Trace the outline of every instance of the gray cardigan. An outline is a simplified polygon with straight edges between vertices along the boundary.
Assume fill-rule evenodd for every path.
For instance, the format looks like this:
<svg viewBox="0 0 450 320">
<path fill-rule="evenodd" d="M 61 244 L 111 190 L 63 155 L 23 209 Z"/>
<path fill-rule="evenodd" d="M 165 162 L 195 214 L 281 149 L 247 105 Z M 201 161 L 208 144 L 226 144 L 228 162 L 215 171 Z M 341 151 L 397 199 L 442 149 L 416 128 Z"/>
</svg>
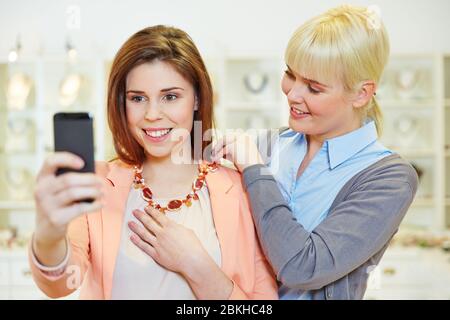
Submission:
<svg viewBox="0 0 450 320">
<path fill-rule="evenodd" d="M 255 224 L 263 250 L 277 275 L 277 279 L 287 286 L 301 290 L 310 290 L 314 299 L 362 299 L 366 289 L 369 272 L 378 264 L 386 249 L 390 240 L 396 232 L 413 199 L 417 189 L 418 177 L 412 166 L 395 153 L 380 160 L 354 176 L 345 184 L 336 197 L 329 211 L 328 217 L 311 232 L 306 231 L 296 220 L 279 190 L 274 177 L 267 173 L 267 168 L 263 165 L 256 165 L 246 168 L 243 173 L 244 182 L 250 200 Z"/>
</svg>

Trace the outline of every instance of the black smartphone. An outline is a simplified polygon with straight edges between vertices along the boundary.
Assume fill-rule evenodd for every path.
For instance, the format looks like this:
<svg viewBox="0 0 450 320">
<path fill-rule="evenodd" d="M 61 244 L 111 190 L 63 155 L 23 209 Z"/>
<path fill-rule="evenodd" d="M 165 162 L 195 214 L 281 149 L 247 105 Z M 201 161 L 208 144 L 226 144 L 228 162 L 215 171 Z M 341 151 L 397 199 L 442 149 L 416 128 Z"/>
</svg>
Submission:
<svg viewBox="0 0 450 320">
<path fill-rule="evenodd" d="M 82 169 L 78 170 L 70 168 L 59 168 L 56 175 L 59 175 L 68 172 L 95 172 L 94 151 L 93 117 L 88 113 L 84 112 L 74 113 L 59 112 L 59 113 L 54 114 L 53 120 L 54 128 L 54 147 L 55 151 L 67 151 L 77 155 L 83 159 L 85 163 L 85 165 Z M 86 199 L 85 202 L 92 202 L 94 199 Z"/>
</svg>

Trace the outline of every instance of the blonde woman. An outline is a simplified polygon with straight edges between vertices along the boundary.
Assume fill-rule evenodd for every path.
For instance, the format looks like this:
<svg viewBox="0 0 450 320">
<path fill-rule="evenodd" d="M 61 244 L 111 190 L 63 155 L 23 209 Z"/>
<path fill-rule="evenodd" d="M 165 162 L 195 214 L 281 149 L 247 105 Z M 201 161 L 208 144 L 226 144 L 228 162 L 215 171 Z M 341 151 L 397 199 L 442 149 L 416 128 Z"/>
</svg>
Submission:
<svg viewBox="0 0 450 320">
<path fill-rule="evenodd" d="M 214 149 L 215 159 L 224 154 L 234 162 L 243 175 L 253 212 L 254 219 L 263 249 L 274 269 L 280 282 L 279 293 L 281 299 L 363 299 L 369 272 L 378 264 L 392 237 L 396 232 L 415 195 L 418 181 L 415 171 L 407 162 L 377 141 L 382 125 L 381 111 L 375 98 L 377 85 L 389 56 L 388 36 L 382 23 L 365 9 L 351 6 L 340 6 L 310 20 L 297 29 L 290 40 L 285 54 L 286 70 L 281 86 L 287 98 L 290 110 L 289 129 L 281 133 L 273 148 L 274 154 L 266 165 L 259 156 L 239 164 L 236 150 L 245 149 L 250 155 L 259 155 L 256 145 L 244 136 L 229 136 L 219 141 Z"/>
</svg>

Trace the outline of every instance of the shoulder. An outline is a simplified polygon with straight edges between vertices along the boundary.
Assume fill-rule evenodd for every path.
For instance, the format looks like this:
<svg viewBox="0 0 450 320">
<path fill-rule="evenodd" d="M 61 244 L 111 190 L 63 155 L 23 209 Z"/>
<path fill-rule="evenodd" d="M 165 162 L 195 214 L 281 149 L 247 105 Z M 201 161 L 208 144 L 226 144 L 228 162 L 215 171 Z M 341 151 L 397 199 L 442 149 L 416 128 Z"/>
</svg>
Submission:
<svg viewBox="0 0 450 320">
<path fill-rule="evenodd" d="M 210 194 L 216 197 L 221 197 L 226 195 L 236 198 L 241 198 L 244 192 L 244 188 L 241 174 L 234 168 L 228 164 L 224 163 L 224 164 L 219 165 L 217 170 L 208 174 L 207 179 L 208 186 L 210 190 Z"/>
<path fill-rule="evenodd" d="M 234 167 L 234 165 L 226 161 L 219 165 L 219 169 L 218 171 L 220 175 L 224 178 L 229 179 L 233 186 L 234 187 L 238 186 L 238 187 L 242 185 L 242 176 L 240 172 Z"/>
<path fill-rule="evenodd" d="M 96 174 L 102 176 L 102 177 L 106 177 L 109 171 L 109 163 L 105 161 L 95 161 L 95 170 Z"/>
<path fill-rule="evenodd" d="M 219 170 L 226 174 L 232 178 L 235 178 L 240 176 L 240 174 L 239 172 L 233 164 L 229 161 L 223 161 L 219 166 Z"/>
<path fill-rule="evenodd" d="M 118 158 L 108 161 L 96 161 L 95 164 L 95 173 L 103 177 L 107 177 L 111 170 L 115 171 L 128 170 L 132 169 L 133 167 L 134 166 L 125 163 L 119 159 L 116 159 Z"/>
<path fill-rule="evenodd" d="M 393 154 L 378 161 L 362 171 L 349 180 L 338 193 L 329 211 L 334 211 L 337 207 L 349 209 L 349 205 L 353 210 L 363 207 L 365 211 L 376 207 L 379 213 L 391 214 L 393 209 L 398 208 L 398 213 L 405 213 L 411 202 L 412 202 L 417 191 L 418 183 L 418 176 L 415 170 L 408 161 L 402 158 L 397 154 Z"/>
<path fill-rule="evenodd" d="M 367 175 L 376 177 L 381 178 L 387 178 L 407 181 L 408 182 L 413 182 L 418 180 L 418 175 L 416 170 L 409 162 L 404 159 L 399 155 L 394 153 L 394 154 L 385 157 L 378 161 L 361 172 L 362 175 Z"/>
<path fill-rule="evenodd" d="M 397 154 L 392 154 L 378 161 L 359 173 L 353 178 L 351 180 L 352 187 L 363 185 L 374 185 L 372 186 L 387 184 L 408 184 L 414 194 L 417 189 L 419 180 L 416 169 L 407 161 Z"/>
</svg>

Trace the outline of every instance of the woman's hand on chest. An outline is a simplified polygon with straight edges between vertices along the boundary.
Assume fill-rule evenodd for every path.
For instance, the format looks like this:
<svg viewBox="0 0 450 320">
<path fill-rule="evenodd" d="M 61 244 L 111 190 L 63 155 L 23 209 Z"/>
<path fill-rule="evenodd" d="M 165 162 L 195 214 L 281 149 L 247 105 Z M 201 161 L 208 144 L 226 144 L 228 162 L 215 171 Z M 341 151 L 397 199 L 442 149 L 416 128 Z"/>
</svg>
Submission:
<svg viewBox="0 0 450 320">
<path fill-rule="evenodd" d="M 193 230 L 183 226 L 167 217 L 159 211 L 150 207 L 146 207 L 145 212 L 138 210 L 133 211 L 133 215 L 142 223 L 129 222 L 129 227 L 133 233 L 130 240 L 143 251 L 155 260 L 160 265 L 172 271 L 181 273 L 183 274 L 187 272 L 194 266 L 202 264 L 204 260 L 210 258 L 207 252 L 203 247 L 200 241 Z"/>
</svg>

